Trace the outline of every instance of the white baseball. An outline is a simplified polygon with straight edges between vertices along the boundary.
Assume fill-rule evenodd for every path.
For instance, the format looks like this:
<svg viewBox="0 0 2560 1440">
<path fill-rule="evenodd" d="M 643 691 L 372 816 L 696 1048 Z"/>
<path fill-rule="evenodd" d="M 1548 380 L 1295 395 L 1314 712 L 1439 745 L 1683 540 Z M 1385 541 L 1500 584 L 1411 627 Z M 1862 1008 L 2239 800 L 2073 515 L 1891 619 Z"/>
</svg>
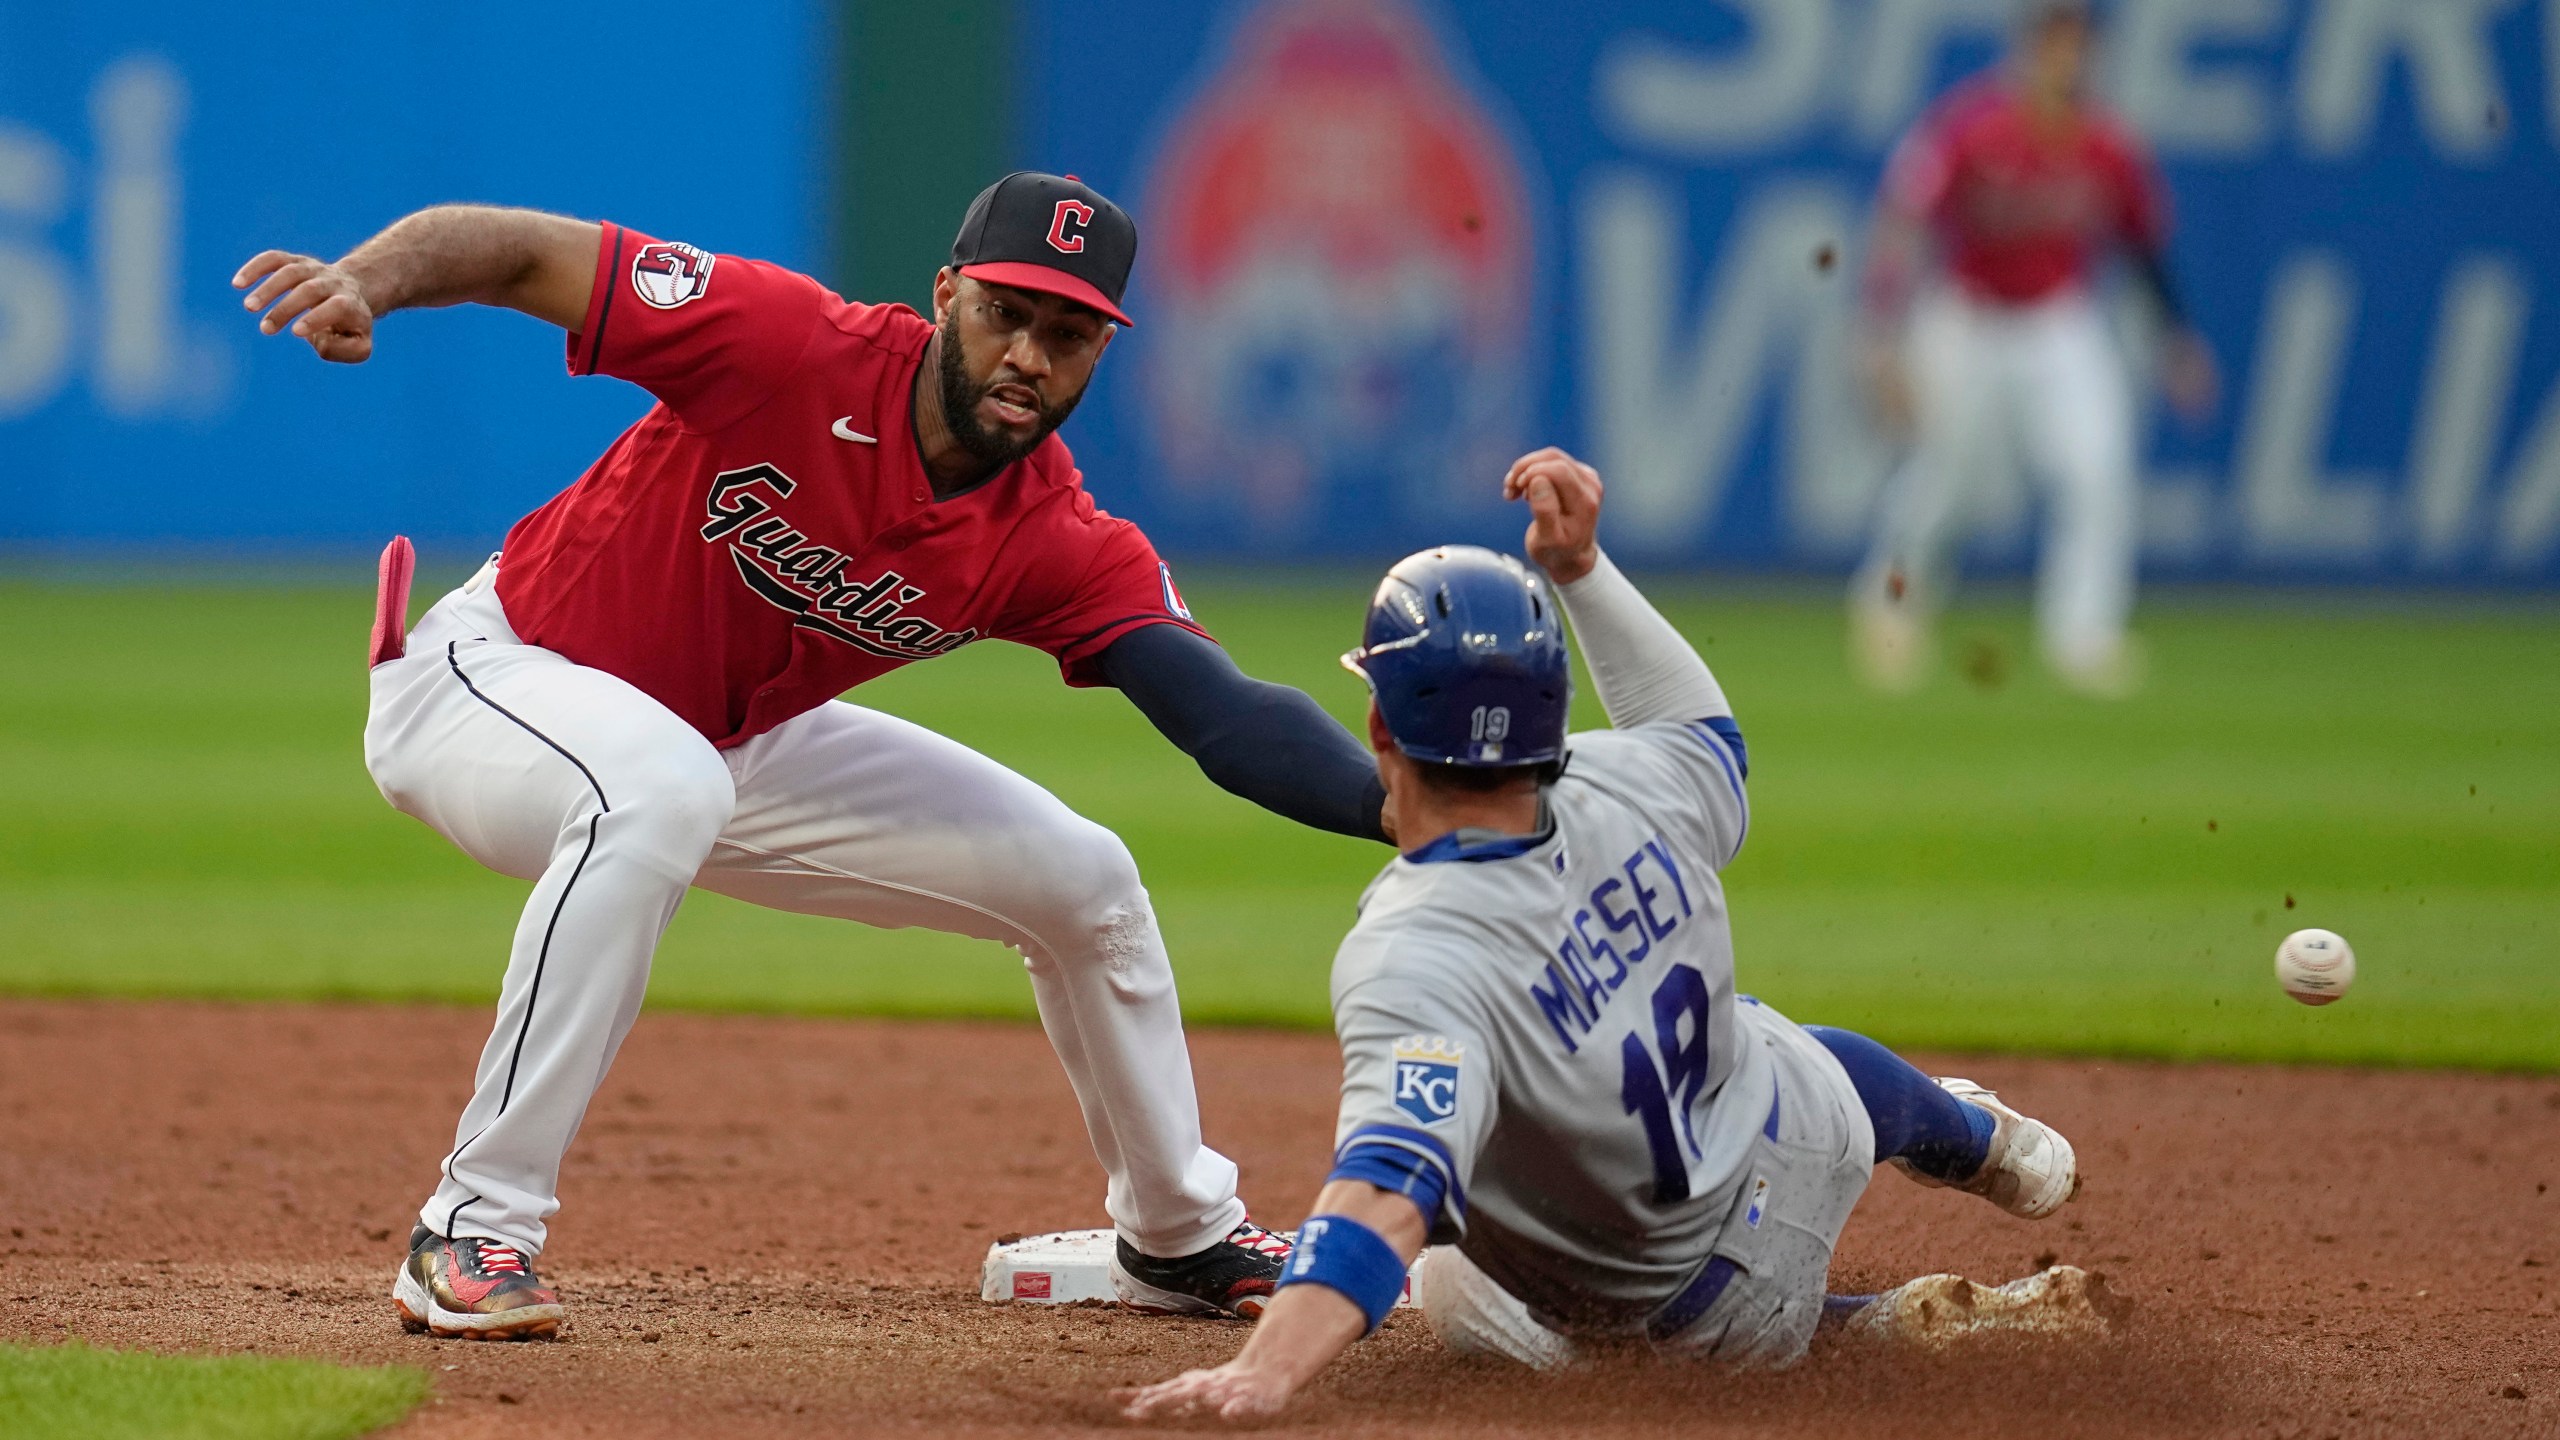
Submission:
<svg viewBox="0 0 2560 1440">
<path fill-rule="evenodd" d="M 2280 945 L 2275 958 L 2275 972 L 2281 986 L 2295 1001 L 2314 1006 L 2326 1005 L 2342 997 L 2353 984 L 2356 974 L 2356 961 L 2351 947 L 2340 935 L 2324 929 L 2310 928 L 2291 933 Z"/>
</svg>

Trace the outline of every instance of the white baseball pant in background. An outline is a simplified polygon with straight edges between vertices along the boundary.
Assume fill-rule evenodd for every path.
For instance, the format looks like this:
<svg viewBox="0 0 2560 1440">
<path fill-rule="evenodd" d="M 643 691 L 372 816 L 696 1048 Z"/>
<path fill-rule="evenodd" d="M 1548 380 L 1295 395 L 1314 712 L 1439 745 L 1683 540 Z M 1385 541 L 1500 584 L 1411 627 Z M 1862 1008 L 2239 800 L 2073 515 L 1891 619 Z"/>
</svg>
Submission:
<svg viewBox="0 0 2560 1440">
<path fill-rule="evenodd" d="M 1973 487 L 2019 457 L 2045 492 L 2045 526 L 2035 591 L 2039 638 L 2047 662 L 2067 676 L 2094 676 L 2117 663 L 2124 646 L 2135 585 L 2137 502 L 2132 396 L 2126 368 L 2097 304 L 2082 290 L 2022 308 L 1989 304 L 1951 290 L 1937 290 L 1914 305 L 1904 360 L 1915 406 L 1915 451 L 1888 488 L 1876 541 L 1854 587 L 1863 598 L 1883 593 L 1887 576 L 1899 572 L 1906 588 L 1900 602 L 1925 617 L 1942 606 L 1951 587 L 1963 505 Z"/>
<path fill-rule="evenodd" d="M 406 656 L 373 669 L 366 763 L 385 797 L 491 869 L 534 882 L 503 980 L 498 1018 L 438 1187 L 420 1219 L 440 1234 L 486 1236 L 539 1253 L 562 1159 L 643 999 L 653 951 L 689 885 L 769 906 L 890 928 L 918 926 L 1002 942 L 1023 954 L 1045 1028 L 1079 1100 L 1094 1149 L 1109 1177 L 1105 1207 L 1122 1234 L 1145 1254 L 1180 1257 L 1212 1245 L 1243 1219 L 1234 1163 L 1203 1145 L 1172 970 L 1136 866 L 1123 843 L 1033 783 L 956 742 L 891 716 L 834 701 L 725 752 L 631 684 L 515 638 L 494 591 L 494 565 L 439 602 L 412 632 Z"/>
</svg>

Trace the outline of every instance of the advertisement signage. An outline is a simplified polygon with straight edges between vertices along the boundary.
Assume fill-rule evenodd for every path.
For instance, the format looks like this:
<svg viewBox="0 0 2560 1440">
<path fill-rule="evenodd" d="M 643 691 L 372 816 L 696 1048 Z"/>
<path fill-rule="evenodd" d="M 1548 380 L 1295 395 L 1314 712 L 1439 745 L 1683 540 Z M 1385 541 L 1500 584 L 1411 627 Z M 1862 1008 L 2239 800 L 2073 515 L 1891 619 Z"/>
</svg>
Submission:
<svg viewBox="0 0 2560 1440">
<path fill-rule="evenodd" d="M 1613 545 L 1652 564 L 1838 568 L 1859 552 L 1895 448 L 1877 437 L 1848 356 L 1872 197 L 1890 147 L 1936 94 L 1998 60 L 2013 0 L 1750 0 L 1562 6 L 1518 0 L 1259 0 L 1211 12 L 1168 0 L 1028 0 L 1020 144 L 1026 163 L 1080 173 L 1130 202 L 1143 230 L 1135 316 L 1072 436 L 1097 492 L 1180 549 L 1273 558 L 1389 556 L 1429 539 L 1510 540 L 1516 524 L 1487 499 L 1495 456 L 1554 440 L 1601 463 L 1613 486 Z M 2143 549 L 2151 573 L 2547 584 L 2560 577 L 2560 51 L 2560 4 L 2547 0 L 2128 0 L 2105 8 L 2104 93 L 2156 150 L 2179 216 L 2171 260 L 2227 377 L 2221 413 L 2192 431 L 2146 407 Z M 2004 473 L 1977 484 L 1979 549 L 2016 561 L 2033 535 L 2033 486 Z M 2138 356 L 2150 338 L 2141 306 L 2118 295 L 2126 343 Z"/>
<path fill-rule="evenodd" d="M 355 368 L 321 363 L 300 342 L 257 335 L 228 279 L 249 256 L 269 246 L 334 258 L 404 213 L 440 201 L 494 202 L 621 219 L 652 232 L 807 266 L 815 260 L 819 48 L 808 41 L 814 17 L 800 0 L 724 11 L 717 26 L 670 26 L 612 9 L 269 5 L 250 16 L 229 8 L 148 2 L 69 7 L 0 0 L 0 486 L 0 547 L 73 553 L 338 551 L 377 546 L 396 529 L 442 546 L 490 545 L 516 517 L 571 481 L 648 399 L 615 381 L 568 381 L 558 332 L 518 316 L 466 309 L 391 318 L 373 360 Z"/>
</svg>

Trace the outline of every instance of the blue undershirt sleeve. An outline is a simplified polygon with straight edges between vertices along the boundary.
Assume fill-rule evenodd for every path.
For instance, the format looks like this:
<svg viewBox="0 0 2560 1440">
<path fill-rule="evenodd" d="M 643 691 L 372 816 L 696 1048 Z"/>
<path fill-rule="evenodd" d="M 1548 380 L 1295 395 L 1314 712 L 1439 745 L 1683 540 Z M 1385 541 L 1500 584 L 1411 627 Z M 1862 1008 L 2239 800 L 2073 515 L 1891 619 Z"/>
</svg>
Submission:
<svg viewBox="0 0 2560 1440">
<path fill-rule="evenodd" d="M 1423 1213 L 1428 1231 L 1427 1244 L 1454 1244 L 1463 1234 L 1467 1203 L 1463 1187 L 1457 1182 L 1455 1162 L 1445 1143 L 1424 1131 L 1406 1126 L 1371 1124 L 1355 1129 L 1339 1148 L 1328 1180 L 1356 1180 L 1405 1196 Z"/>
</svg>

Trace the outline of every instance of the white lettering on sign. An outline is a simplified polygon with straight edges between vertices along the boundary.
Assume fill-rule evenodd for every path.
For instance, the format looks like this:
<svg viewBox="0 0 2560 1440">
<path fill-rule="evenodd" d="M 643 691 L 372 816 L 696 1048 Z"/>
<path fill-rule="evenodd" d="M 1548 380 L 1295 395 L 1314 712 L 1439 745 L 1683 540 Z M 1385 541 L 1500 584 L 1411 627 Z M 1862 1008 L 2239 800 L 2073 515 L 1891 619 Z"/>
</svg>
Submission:
<svg viewBox="0 0 2560 1440">
<path fill-rule="evenodd" d="M 2556 381 L 2546 395 L 2531 433 L 2523 445 L 2507 483 L 2507 501 L 2501 514 L 2493 559 L 2503 570 L 2528 571 L 2548 564 L 2560 547 L 2560 381 Z"/>
<path fill-rule="evenodd" d="M 182 188 L 174 152 L 188 106 L 184 83 L 173 66 L 155 56 L 119 60 L 101 76 L 90 100 L 99 158 L 92 232 L 101 317 L 96 374 L 98 392 L 109 408 L 129 415 L 149 411 L 175 390 L 181 361 L 178 246 Z"/>
<path fill-rule="evenodd" d="M 1801 529 L 1836 542 L 1861 532 L 1885 463 L 1882 451 L 1857 416 L 1857 398 L 1847 388 L 1845 329 L 1851 288 L 1809 262 L 1818 249 L 1864 232 L 1859 209 L 1839 185 L 1799 182 L 1772 185 L 1750 199 L 1735 220 L 1692 330 L 1677 325 L 1688 254 L 1673 196 L 1664 184 L 1627 171 L 1606 171 L 1586 190 L 1580 210 L 1583 296 L 1587 317 L 1583 377 L 1596 448 L 1623 518 L 1619 544 L 1666 553 L 1687 549 L 1718 509 L 1767 392 L 1790 384 L 1785 434 L 1795 519 Z"/>
<path fill-rule="evenodd" d="M 1743 11 L 1747 38 L 1741 45 L 1709 50 L 1648 34 L 1631 35 L 1605 48 L 1596 69 L 1595 104 L 1605 126 L 1627 146 L 1686 157 L 1719 156 L 1801 141 L 1822 121 L 1844 112 L 1856 137 L 1874 145 L 1888 140 L 1926 103 L 1941 53 L 1951 42 L 2004 38 L 2014 22 L 2016 0 L 1902 0 L 1869 6 L 1837 4 L 1834 0 L 1727 0 L 1727 7 Z"/>
<path fill-rule="evenodd" d="M 2126 0 L 2112 12 L 2101 57 L 2108 96 L 2162 154 L 2228 157 L 2265 154 L 2277 139 L 2277 92 L 2288 79 L 2296 135 L 2309 154 L 2338 159 L 2369 147 L 2394 71 L 2405 68 L 2425 135 L 2439 154 L 2475 161 L 2499 152 L 2508 106 L 2494 27 L 2524 0 L 2308 0 L 2288 76 L 2278 76 L 2273 61 L 2229 53 L 2279 43 L 2292 9 L 2284 0 Z M 1852 139 L 1882 147 L 1934 97 L 1950 47 L 2004 41 L 2015 21 L 2016 0 L 1724 0 L 1744 24 L 1740 41 L 1713 48 L 1654 33 L 1631 33 L 1605 46 L 1595 68 L 1594 106 L 1612 137 L 1633 148 L 1684 158 L 1715 157 L 1803 142 L 1827 120 L 1843 120 Z M 2560 7 L 2545 3 L 2543 24 L 2548 122 L 2560 140 Z"/>
<path fill-rule="evenodd" d="M 156 55 L 131 55 L 100 72 L 88 95 L 95 156 L 88 168 L 88 296 L 72 263 L 26 238 L 61 221 L 68 209 L 69 151 L 38 131 L 0 119 L 0 419 L 31 412 L 57 396 L 77 366 L 72 316 L 87 303 L 94 318 L 93 388 L 101 407 L 124 416 L 217 410 L 227 395 L 230 350 L 223 341 L 192 331 L 183 314 L 180 259 L 185 207 L 179 148 L 190 102 L 185 81 L 173 65 Z"/>
<path fill-rule="evenodd" d="M 38 132 L 0 121 L 0 421 L 30 412 L 47 402 L 69 376 L 72 342 L 73 279 L 60 257 L 14 236 L 40 231 L 59 220 L 65 204 L 67 156 Z"/>
<path fill-rule="evenodd" d="M 1600 120 L 1625 143 L 1679 153 L 1716 153 L 1767 146 L 1796 138 L 1814 119 L 1823 101 L 1834 44 L 1833 9 L 1825 0 L 1732 0 L 1733 7 L 1746 11 L 1751 40 L 1738 50 L 1703 55 L 1644 32 L 1626 35 L 1606 49 L 1598 62 L 1597 95 Z"/>
<path fill-rule="evenodd" d="M 2111 27 L 2104 53 L 2110 97 L 2124 118 L 2158 151 L 2230 157 L 2262 153 L 2275 134 L 2275 102 L 2268 72 L 2225 58 L 2208 65 L 2193 52 L 2209 42 L 2216 50 L 2273 39 L 2285 19 L 2282 0 L 2150 0 L 2124 8 Z"/>
<path fill-rule="evenodd" d="M 2439 153 L 2457 160 L 2485 160 L 2500 147 L 2505 103 L 2491 28 L 2517 0 L 2316 0 L 2300 42 L 2296 108 L 2302 144 L 2315 157 L 2345 157 L 2369 144 L 2389 73 L 2403 61 L 2416 99 L 2421 127 Z"/>
<path fill-rule="evenodd" d="M 2500 425 L 2507 416 L 2531 295 L 2513 260 L 2502 256 L 2471 256 L 2458 265 L 2447 279 L 2411 451 L 2409 503 L 2418 564 L 2439 569 L 2468 559 L 2479 539 L 2478 500 L 2496 456 Z"/>
<path fill-rule="evenodd" d="M 2363 559 L 2380 549 L 2381 477 L 2368 474 L 2333 476 L 2323 472 L 2323 458 L 2356 308 L 2353 277 L 2341 259 L 2324 251 L 2296 257 L 2279 273 L 2269 300 L 2257 346 L 2251 398 L 2235 460 L 2245 552 L 2268 559 Z"/>
<path fill-rule="evenodd" d="M 1854 56 L 1865 62 L 1855 67 L 1849 108 L 1853 135 L 1871 145 L 1887 145 L 1932 98 L 1938 54 L 1952 41 L 1977 37 L 2004 39 L 2013 31 L 2019 10 L 2015 0 L 1908 0 L 1875 6 L 1870 24 Z"/>
</svg>

